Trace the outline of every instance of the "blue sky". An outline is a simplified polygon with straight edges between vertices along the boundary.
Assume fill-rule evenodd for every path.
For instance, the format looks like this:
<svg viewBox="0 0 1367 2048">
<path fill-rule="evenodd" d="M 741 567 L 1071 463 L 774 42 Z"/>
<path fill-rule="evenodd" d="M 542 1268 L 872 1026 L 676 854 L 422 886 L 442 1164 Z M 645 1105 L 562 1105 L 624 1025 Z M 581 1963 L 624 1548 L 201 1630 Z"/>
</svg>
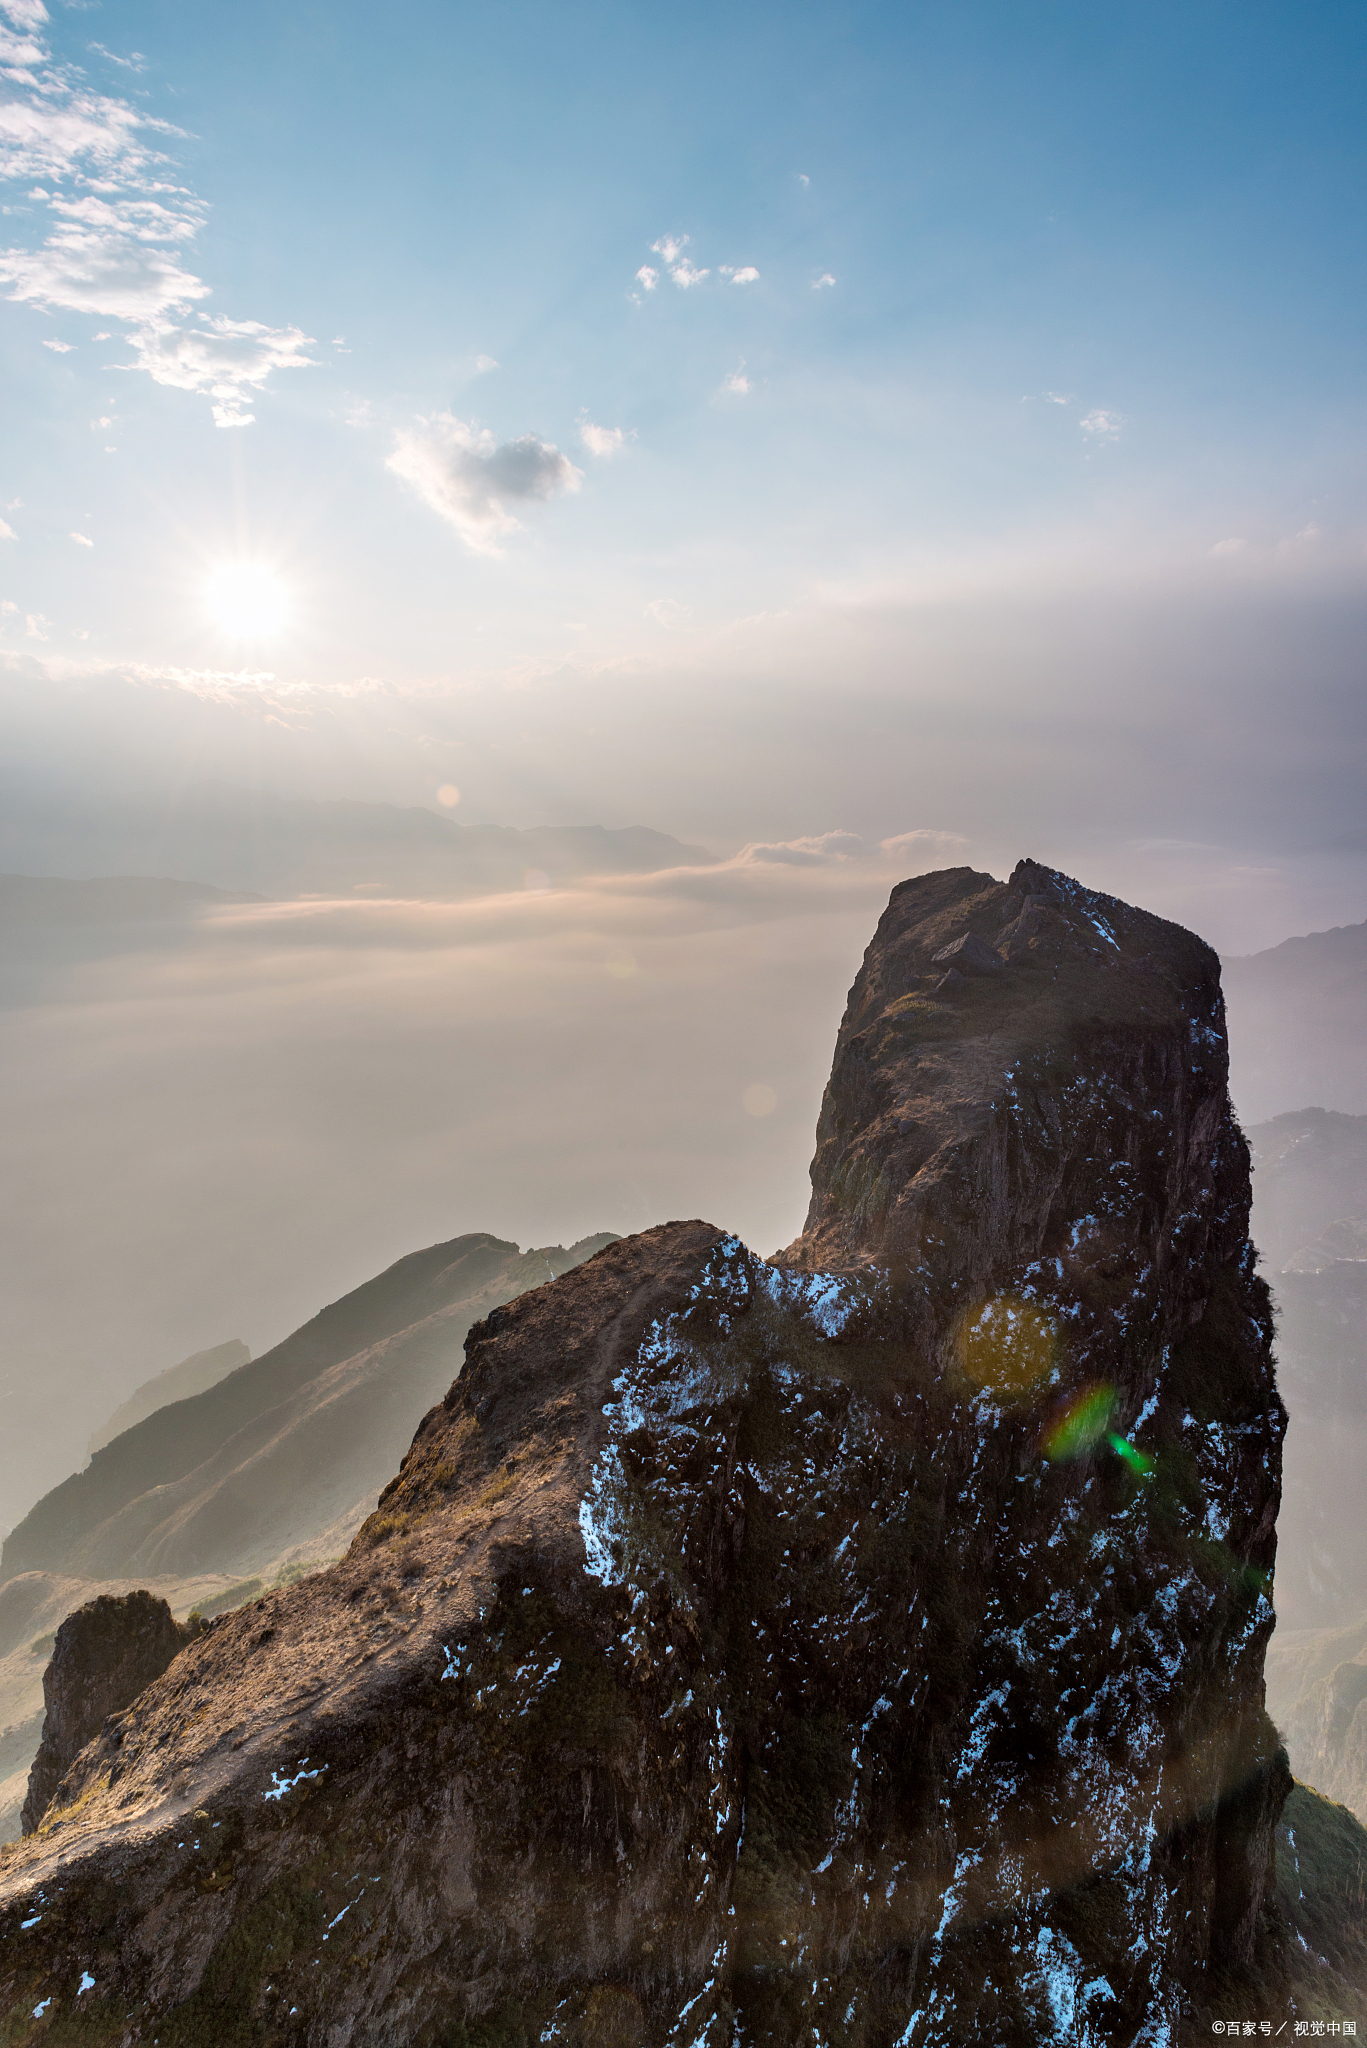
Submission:
<svg viewBox="0 0 1367 2048">
<path fill-rule="evenodd" d="M 1136 649 L 1160 649 L 1150 740 L 1195 706 L 1212 745 L 1249 688 L 1248 648 L 1297 647 L 1295 678 L 1253 656 L 1273 786 L 1291 734 L 1318 736 L 1316 760 L 1244 833 L 1312 839 L 1359 735 L 1343 727 L 1367 543 L 1363 482 L 1363 14 L 1359 5 L 626 8 L 54 5 L 8 0 L 12 55 L 0 345 L 10 399 L 0 569 L 15 773 L 170 777 L 204 770 L 305 790 L 431 802 L 438 781 L 460 785 L 469 816 L 650 821 L 733 844 L 760 832 L 960 827 L 1001 713 L 1047 681 L 1048 719 L 1097 729 L 1096 748 L 1040 800 L 1058 858 L 1082 858 L 1097 779 L 1119 766 L 1142 795 L 1120 828 L 1209 837 L 1210 816 L 1129 758 Z M 950 772 L 894 816 L 922 733 L 946 695 L 962 714 Z M 209 602 L 214 575 L 242 565 L 273 582 L 284 616 L 250 632 Z M 716 742 L 688 744 L 687 706 L 734 711 L 742 787 L 719 802 Z M 813 769 L 809 742 L 783 722 L 798 701 L 838 731 Z M 174 691 L 211 696 L 218 711 L 188 750 Z M 883 784 L 887 697 L 898 699 L 900 781 Z M 1117 664 L 1090 655 L 1109 620 Z M 1075 791 L 1080 835 L 1057 834 Z"/>
</svg>

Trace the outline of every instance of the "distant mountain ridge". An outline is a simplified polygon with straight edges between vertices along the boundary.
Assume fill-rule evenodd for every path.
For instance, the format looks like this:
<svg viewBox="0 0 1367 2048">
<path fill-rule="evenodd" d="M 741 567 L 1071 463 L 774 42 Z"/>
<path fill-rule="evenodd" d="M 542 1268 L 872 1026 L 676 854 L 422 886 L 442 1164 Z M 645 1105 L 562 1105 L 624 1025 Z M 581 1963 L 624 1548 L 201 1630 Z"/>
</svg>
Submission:
<svg viewBox="0 0 1367 2048">
<path fill-rule="evenodd" d="M 238 1338 L 194 1354 L 139 1386 L 89 1438 L 89 1449 L 92 1454 L 161 1407 L 190 1398 L 212 1386 L 240 1366 L 250 1362 L 250 1349 Z"/>
<path fill-rule="evenodd" d="M 609 1233 L 528 1252 L 486 1233 L 473 1233 L 410 1255 L 330 1306 L 263 1356 L 240 1366 L 203 1392 L 159 1408 L 95 1453 L 90 1463 L 42 1498 L 5 1540 L 0 1581 L 31 1570 L 96 1578 L 255 1570 L 296 1545 L 333 1553 L 345 1547 L 412 1435 L 413 1419 L 443 1393 L 460 1369 L 465 1333 L 489 1309 L 576 1266 L 614 1237 Z"/>
<path fill-rule="evenodd" d="M 1244 1126 L 1277 1117 L 1289 1103 L 1314 1103 L 1356 1115 L 1367 1113 L 1367 1064 L 1362 1051 L 1367 1010 L 1367 926 L 1367 922 L 1291 938 L 1258 954 L 1223 959 L 1222 979 L 1230 1023 L 1231 1091 Z"/>
<path fill-rule="evenodd" d="M 29 876 L 96 878 L 190 876 L 219 890 L 281 896 L 375 890 L 440 899 L 522 885 L 529 872 L 554 882 L 588 874 L 649 872 L 673 866 L 711 864 L 714 855 L 648 827 L 556 826 L 521 828 L 464 823 L 437 809 L 345 799 L 307 800 L 206 782 L 172 795 L 131 800 L 7 791 L 0 812 L 0 870 L 19 870 Z"/>
<path fill-rule="evenodd" d="M 11 927 L 110 924 L 192 916 L 215 906 L 262 900 L 258 896 L 219 889 L 207 884 L 140 875 L 116 875 L 85 879 L 9 873 L 0 875 L 0 928 Z"/>
</svg>

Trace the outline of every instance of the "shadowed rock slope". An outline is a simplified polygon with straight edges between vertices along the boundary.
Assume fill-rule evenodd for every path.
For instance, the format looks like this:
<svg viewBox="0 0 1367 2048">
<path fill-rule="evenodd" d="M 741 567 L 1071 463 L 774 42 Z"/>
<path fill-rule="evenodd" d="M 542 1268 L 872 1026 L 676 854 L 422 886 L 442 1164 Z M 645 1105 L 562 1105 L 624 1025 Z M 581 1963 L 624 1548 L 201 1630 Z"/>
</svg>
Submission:
<svg viewBox="0 0 1367 2048">
<path fill-rule="evenodd" d="M 673 1223 L 618 1243 L 473 1327 L 462 1374 L 423 1421 L 394 1481 L 338 1566 L 210 1625 L 71 1765 L 33 1837 L 0 1862 L 0 2003 L 9 2042 L 79 2041 L 457 2048 L 478 2044 L 968 2043 L 1089 2048 L 1209 2039 L 1212 2012 L 1286 2018 L 1292 1997 L 1273 1892 L 1273 1836 L 1289 1780 L 1261 1701 L 1282 1430 L 1266 1301 L 1247 1242 L 1248 1158 L 1228 1105 L 1217 963 L 1189 934 L 1027 864 L 1005 886 L 963 868 L 900 886 L 855 983 L 821 1120 L 809 1230 L 774 1264 L 703 1222 Z"/>
<path fill-rule="evenodd" d="M 459 1367 L 465 1332 L 487 1309 L 572 1266 L 610 1239 L 608 1234 L 527 1252 L 485 1233 L 474 1233 L 409 1255 L 317 1315 L 280 1344 L 195 1396 L 163 1406 L 94 1454 L 89 1465 L 44 1496 L 5 1541 L 0 1578 L 36 1571 L 94 1578 L 252 1571 L 296 1545 L 335 1555 L 350 1539 L 411 1437 L 412 1418 L 441 1393 Z"/>
</svg>

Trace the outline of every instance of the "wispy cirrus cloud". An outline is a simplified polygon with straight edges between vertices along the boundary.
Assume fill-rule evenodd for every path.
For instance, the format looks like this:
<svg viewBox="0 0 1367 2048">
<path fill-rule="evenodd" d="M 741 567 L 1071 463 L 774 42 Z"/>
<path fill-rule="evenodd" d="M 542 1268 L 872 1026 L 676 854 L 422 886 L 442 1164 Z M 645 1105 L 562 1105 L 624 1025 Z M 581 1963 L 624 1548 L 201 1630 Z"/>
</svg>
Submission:
<svg viewBox="0 0 1367 2048">
<path fill-rule="evenodd" d="M 168 147 L 183 132 L 119 98 L 92 92 L 78 70 L 54 62 L 40 36 L 49 15 L 41 0 L 0 0 L 0 65 L 13 89 L 0 103 L 0 179 L 37 181 L 26 197 L 48 217 L 42 238 L 0 250 L 0 279 L 12 300 L 46 311 L 62 311 L 124 322 L 135 350 L 131 367 L 148 373 L 156 382 L 210 396 L 218 426 L 249 424 L 247 402 L 273 370 L 307 365 L 302 331 L 193 312 L 212 288 L 185 265 L 182 253 L 203 227 L 206 208 L 178 181 Z M 146 62 L 137 51 L 123 57 L 96 43 L 90 48 L 125 69 L 138 70 Z"/>
<path fill-rule="evenodd" d="M 430 508 L 449 523 L 473 552 L 497 556 L 501 538 L 520 529 L 521 522 L 509 508 L 509 501 L 530 505 L 580 488 L 583 473 L 556 447 L 529 434 L 500 445 L 492 434 L 445 412 L 419 420 L 414 427 L 399 430 L 386 466 L 409 484 Z"/>
<path fill-rule="evenodd" d="M 114 52 L 98 41 L 93 41 L 87 46 L 90 51 L 99 55 L 116 65 L 135 73 L 140 73 L 146 69 L 147 60 L 143 53 L 132 51 L 126 56 Z"/>
</svg>

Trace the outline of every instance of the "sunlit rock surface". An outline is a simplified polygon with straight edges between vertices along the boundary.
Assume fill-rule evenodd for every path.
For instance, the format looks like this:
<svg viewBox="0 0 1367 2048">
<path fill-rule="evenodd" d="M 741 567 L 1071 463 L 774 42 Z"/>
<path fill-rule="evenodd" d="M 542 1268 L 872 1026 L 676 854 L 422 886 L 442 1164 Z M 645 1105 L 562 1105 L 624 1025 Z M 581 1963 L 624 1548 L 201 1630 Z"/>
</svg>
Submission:
<svg viewBox="0 0 1367 2048">
<path fill-rule="evenodd" d="M 1211 2014 L 1287 2018 L 1287 1974 L 1271 1890 L 1273 1834 L 1289 1780 L 1261 1701 L 1284 1415 L 1274 1386 L 1267 1301 L 1247 1244 L 1248 1158 L 1226 1098 L 1223 1018 L 1214 955 L 1182 930 L 1024 863 L 1008 886 L 960 868 L 897 889 L 853 990 L 819 1127 L 806 1233 L 772 1264 L 703 1222 L 670 1224 L 623 1241 L 475 1325 L 462 1375 L 421 1425 L 399 1474 L 339 1566 L 211 1625 L 71 1766 L 32 1840 L 0 1865 L 0 1966 L 11 2041 L 69 2016 L 89 2041 L 471 2044 L 975 2043 L 1158 2044 L 1210 2037 Z M 967 973 L 934 957 L 971 934 L 1005 965 Z"/>
</svg>

